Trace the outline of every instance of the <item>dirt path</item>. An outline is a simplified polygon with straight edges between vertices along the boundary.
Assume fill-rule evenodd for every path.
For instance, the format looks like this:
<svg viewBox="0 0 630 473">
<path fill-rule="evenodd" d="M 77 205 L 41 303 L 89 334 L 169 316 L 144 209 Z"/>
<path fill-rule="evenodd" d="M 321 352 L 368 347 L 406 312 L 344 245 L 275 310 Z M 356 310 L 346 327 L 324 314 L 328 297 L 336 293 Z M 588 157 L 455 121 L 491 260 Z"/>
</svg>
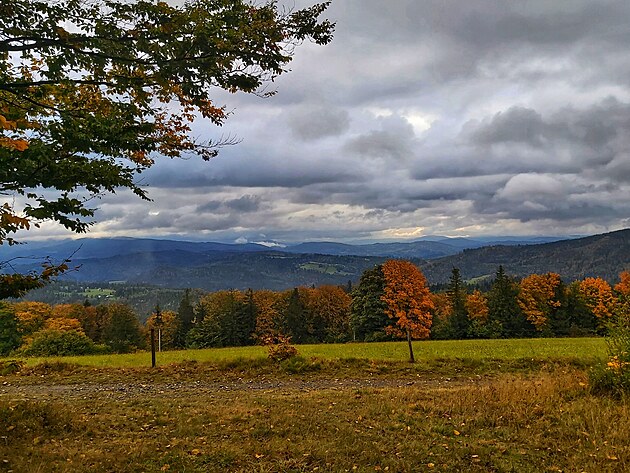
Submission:
<svg viewBox="0 0 630 473">
<path fill-rule="evenodd" d="M 301 376 L 281 379 L 258 378 L 238 379 L 226 381 L 193 381 L 161 382 L 153 383 L 144 381 L 132 382 L 96 382 L 88 380 L 71 384 L 42 382 L 21 382 L 19 377 L 4 380 L 0 379 L 0 399 L 7 399 L 64 401 L 96 399 L 111 400 L 127 400 L 138 399 L 148 395 L 155 396 L 175 397 L 197 395 L 209 395 L 222 392 L 257 391 L 275 393 L 289 393 L 293 391 L 350 390 L 396 387 L 412 387 L 420 389 L 448 388 L 487 382 L 487 378 L 480 377 L 454 378 L 443 377 L 391 378 L 380 377 L 360 378 L 328 378 Z"/>
</svg>

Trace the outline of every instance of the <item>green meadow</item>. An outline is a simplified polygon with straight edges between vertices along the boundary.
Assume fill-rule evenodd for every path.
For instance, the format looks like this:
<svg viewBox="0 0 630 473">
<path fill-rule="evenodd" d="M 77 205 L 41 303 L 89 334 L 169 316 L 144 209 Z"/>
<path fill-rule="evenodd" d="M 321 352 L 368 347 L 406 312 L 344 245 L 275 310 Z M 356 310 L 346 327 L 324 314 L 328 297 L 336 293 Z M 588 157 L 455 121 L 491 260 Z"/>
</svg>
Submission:
<svg viewBox="0 0 630 473">
<path fill-rule="evenodd" d="M 414 353 L 418 363 L 451 360 L 487 361 L 544 360 L 603 359 L 606 355 L 606 344 L 603 338 L 537 338 L 527 339 L 466 340 L 424 341 L 414 342 Z M 409 354 L 406 342 L 383 342 L 379 343 L 360 343 L 301 345 L 297 346 L 300 355 L 307 358 L 316 358 L 324 360 L 340 360 L 355 359 L 394 362 L 407 360 Z M 159 365 L 191 361 L 206 363 L 225 363 L 241 361 L 266 359 L 267 350 L 261 346 L 193 350 L 167 351 L 155 354 Z M 26 365 L 33 366 L 43 362 L 63 362 L 84 366 L 108 368 L 130 368 L 151 365 L 151 352 L 138 352 L 129 354 L 35 358 L 25 358 Z"/>
</svg>

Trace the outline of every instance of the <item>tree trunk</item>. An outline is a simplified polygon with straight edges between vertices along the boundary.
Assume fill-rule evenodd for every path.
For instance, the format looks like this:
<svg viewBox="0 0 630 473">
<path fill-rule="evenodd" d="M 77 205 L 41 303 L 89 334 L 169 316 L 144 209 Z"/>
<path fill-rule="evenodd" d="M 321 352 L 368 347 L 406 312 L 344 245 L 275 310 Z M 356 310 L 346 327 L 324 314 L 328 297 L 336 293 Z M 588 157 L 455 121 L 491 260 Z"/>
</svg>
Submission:
<svg viewBox="0 0 630 473">
<path fill-rule="evenodd" d="M 408 360 L 412 363 L 415 363 L 415 361 L 412 344 L 410 329 L 408 327 L 406 330 L 408 345 L 409 346 L 410 360 Z"/>
</svg>

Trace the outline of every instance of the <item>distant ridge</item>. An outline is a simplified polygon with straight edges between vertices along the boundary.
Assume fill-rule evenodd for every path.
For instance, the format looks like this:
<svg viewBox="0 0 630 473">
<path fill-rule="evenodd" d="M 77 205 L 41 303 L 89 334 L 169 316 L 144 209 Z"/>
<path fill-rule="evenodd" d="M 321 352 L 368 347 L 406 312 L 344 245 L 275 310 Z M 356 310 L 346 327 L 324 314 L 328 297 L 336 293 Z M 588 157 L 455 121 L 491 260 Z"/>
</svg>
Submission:
<svg viewBox="0 0 630 473">
<path fill-rule="evenodd" d="M 198 242 L 160 239 L 132 238 L 120 237 L 116 238 L 83 238 L 79 239 L 29 243 L 8 248 L 0 246 L 0 257 L 7 255 L 23 257 L 29 256 L 40 257 L 48 256 L 58 259 L 66 258 L 70 256 L 81 259 L 86 258 L 103 258 L 140 253 L 145 253 L 169 251 L 185 251 L 194 253 L 213 252 L 243 252 L 269 251 L 268 247 L 254 243 L 240 244 L 231 244 L 211 242 Z"/>
<path fill-rule="evenodd" d="M 428 236 L 412 242 L 377 243 L 367 244 L 348 244 L 333 242 L 307 242 L 285 247 L 271 247 L 256 243 L 237 244 L 233 243 L 203 242 L 142 238 L 117 237 L 113 238 L 87 238 L 30 242 L 12 247 L 0 246 L 0 262 L 3 258 L 26 257 L 41 258 L 50 257 L 59 261 L 72 256 L 72 259 L 105 258 L 138 253 L 148 253 L 168 251 L 184 251 L 193 253 L 220 252 L 238 253 L 265 252 L 271 250 L 297 254 L 309 254 L 361 256 L 380 256 L 394 258 L 411 258 L 432 259 L 456 254 L 465 249 L 476 248 L 496 244 L 520 244 L 535 243 L 559 239 L 552 237 L 535 237 L 527 238 L 505 237 L 493 237 L 481 239 L 459 238 L 452 238 L 440 236 Z"/>
<path fill-rule="evenodd" d="M 619 272 L 630 269 L 630 228 L 608 233 L 575 239 L 532 245 L 519 245 L 513 246 L 497 245 L 465 250 L 458 254 L 426 262 L 421 266 L 430 282 L 447 282 L 453 267 L 459 268 L 463 277 L 469 279 L 494 274 L 500 264 L 509 273 L 520 277 L 535 273 L 555 272 L 560 274 L 566 282 L 591 277 L 601 277 L 609 281 L 617 281 Z"/>
<path fill-rule="evenodd" d="M 42 244 L 12 248 L 25 255 L 38 257 L 49 256 L 60 259 L 72 255 L 72 265 L 78 268 L 63 277 L 80 282 L 101 282 L 120 281 L 176 288 L 192 287 L 207 290 L 230 289 L 283 289 L 300 285 L 345 284 L 358 281 L 363 271 L 390 258 L 409 259 L 421 267 L 431 284 L 447 282 L 453 267 L 458 267 L 466 280 L 485 276 L 492 277 L 500 264 L 509 273 L 520 277 L 535 273 L 557 272 L 568 282 L 590 276 L 600 276 L 612 282 L 616 280 L 619 272 L 630 268 L 630 229 L 605 234 L 575 239 L 533 244 L 505 244 L 486 246 L 479 240 L 457 239 L 453 246 L 451 239 L 435 237 L 440 241 L 421 240 L 407 243 L 379 243 L 363 245 L 350 245 L 331 242 L 309 242 L 287 248 L 272 248 L 256 244 L 234 244 L 143 239 L 86 239 L 57 242 L 47 247 Z M 21 272 L 39 269 L 40 262 L 20 259 L 13 262 L 15 270 Z M 483 247 L 458 249 L 457 245 L 478 245 Z M 8 255 L 4 248 L 0 260 Z"/>
</svg>

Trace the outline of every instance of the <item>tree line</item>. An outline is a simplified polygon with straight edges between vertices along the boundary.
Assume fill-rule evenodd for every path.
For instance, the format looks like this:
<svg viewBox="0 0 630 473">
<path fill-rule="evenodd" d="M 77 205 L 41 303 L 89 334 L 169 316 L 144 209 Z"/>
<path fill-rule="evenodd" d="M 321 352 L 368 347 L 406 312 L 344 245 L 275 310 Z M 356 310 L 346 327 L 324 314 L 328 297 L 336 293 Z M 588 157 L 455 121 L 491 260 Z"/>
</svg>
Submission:
<svg viewBox="0 0 630 473">
<path fill-rule="evenodd" d="M 607 325 L 615 316 L 630 313 L 630 272 L 620 273 L 620 282 L 613 287 L 601 278 L 588 278 L 566 284 L 556 273 L 534 274 L 518 280 L 499 267 L 487 290 L 472 289 L 462 279 L 458 268 L 453 268 L 449 283 L 440 292 L 431 292 L 423 275 L 415 265 L 407 261 L 391 260 L 364 272 L 356 286 L 298 287 L 283 291 L 259 290 L 226 290 L 195 296 L 192 291 L 186 290 L 176 311 L 156 309 L 143 326 L 131 308 L 121 302 L 94 306 L 89 303 L 51 305 L 39 302 L 0 302 L 0 353 L 5 355 L 16 350 L 26 355 L 55 355 L 109 352 L 126 352 L 147 347 L 149 329 L 159 330 L 162 349 L 203 348 L 268 344 L 288 339 L 297 344 L 406 339 L 444 339 L 573 336 L 582 336 L 605 333 Z"/>
</svg>

